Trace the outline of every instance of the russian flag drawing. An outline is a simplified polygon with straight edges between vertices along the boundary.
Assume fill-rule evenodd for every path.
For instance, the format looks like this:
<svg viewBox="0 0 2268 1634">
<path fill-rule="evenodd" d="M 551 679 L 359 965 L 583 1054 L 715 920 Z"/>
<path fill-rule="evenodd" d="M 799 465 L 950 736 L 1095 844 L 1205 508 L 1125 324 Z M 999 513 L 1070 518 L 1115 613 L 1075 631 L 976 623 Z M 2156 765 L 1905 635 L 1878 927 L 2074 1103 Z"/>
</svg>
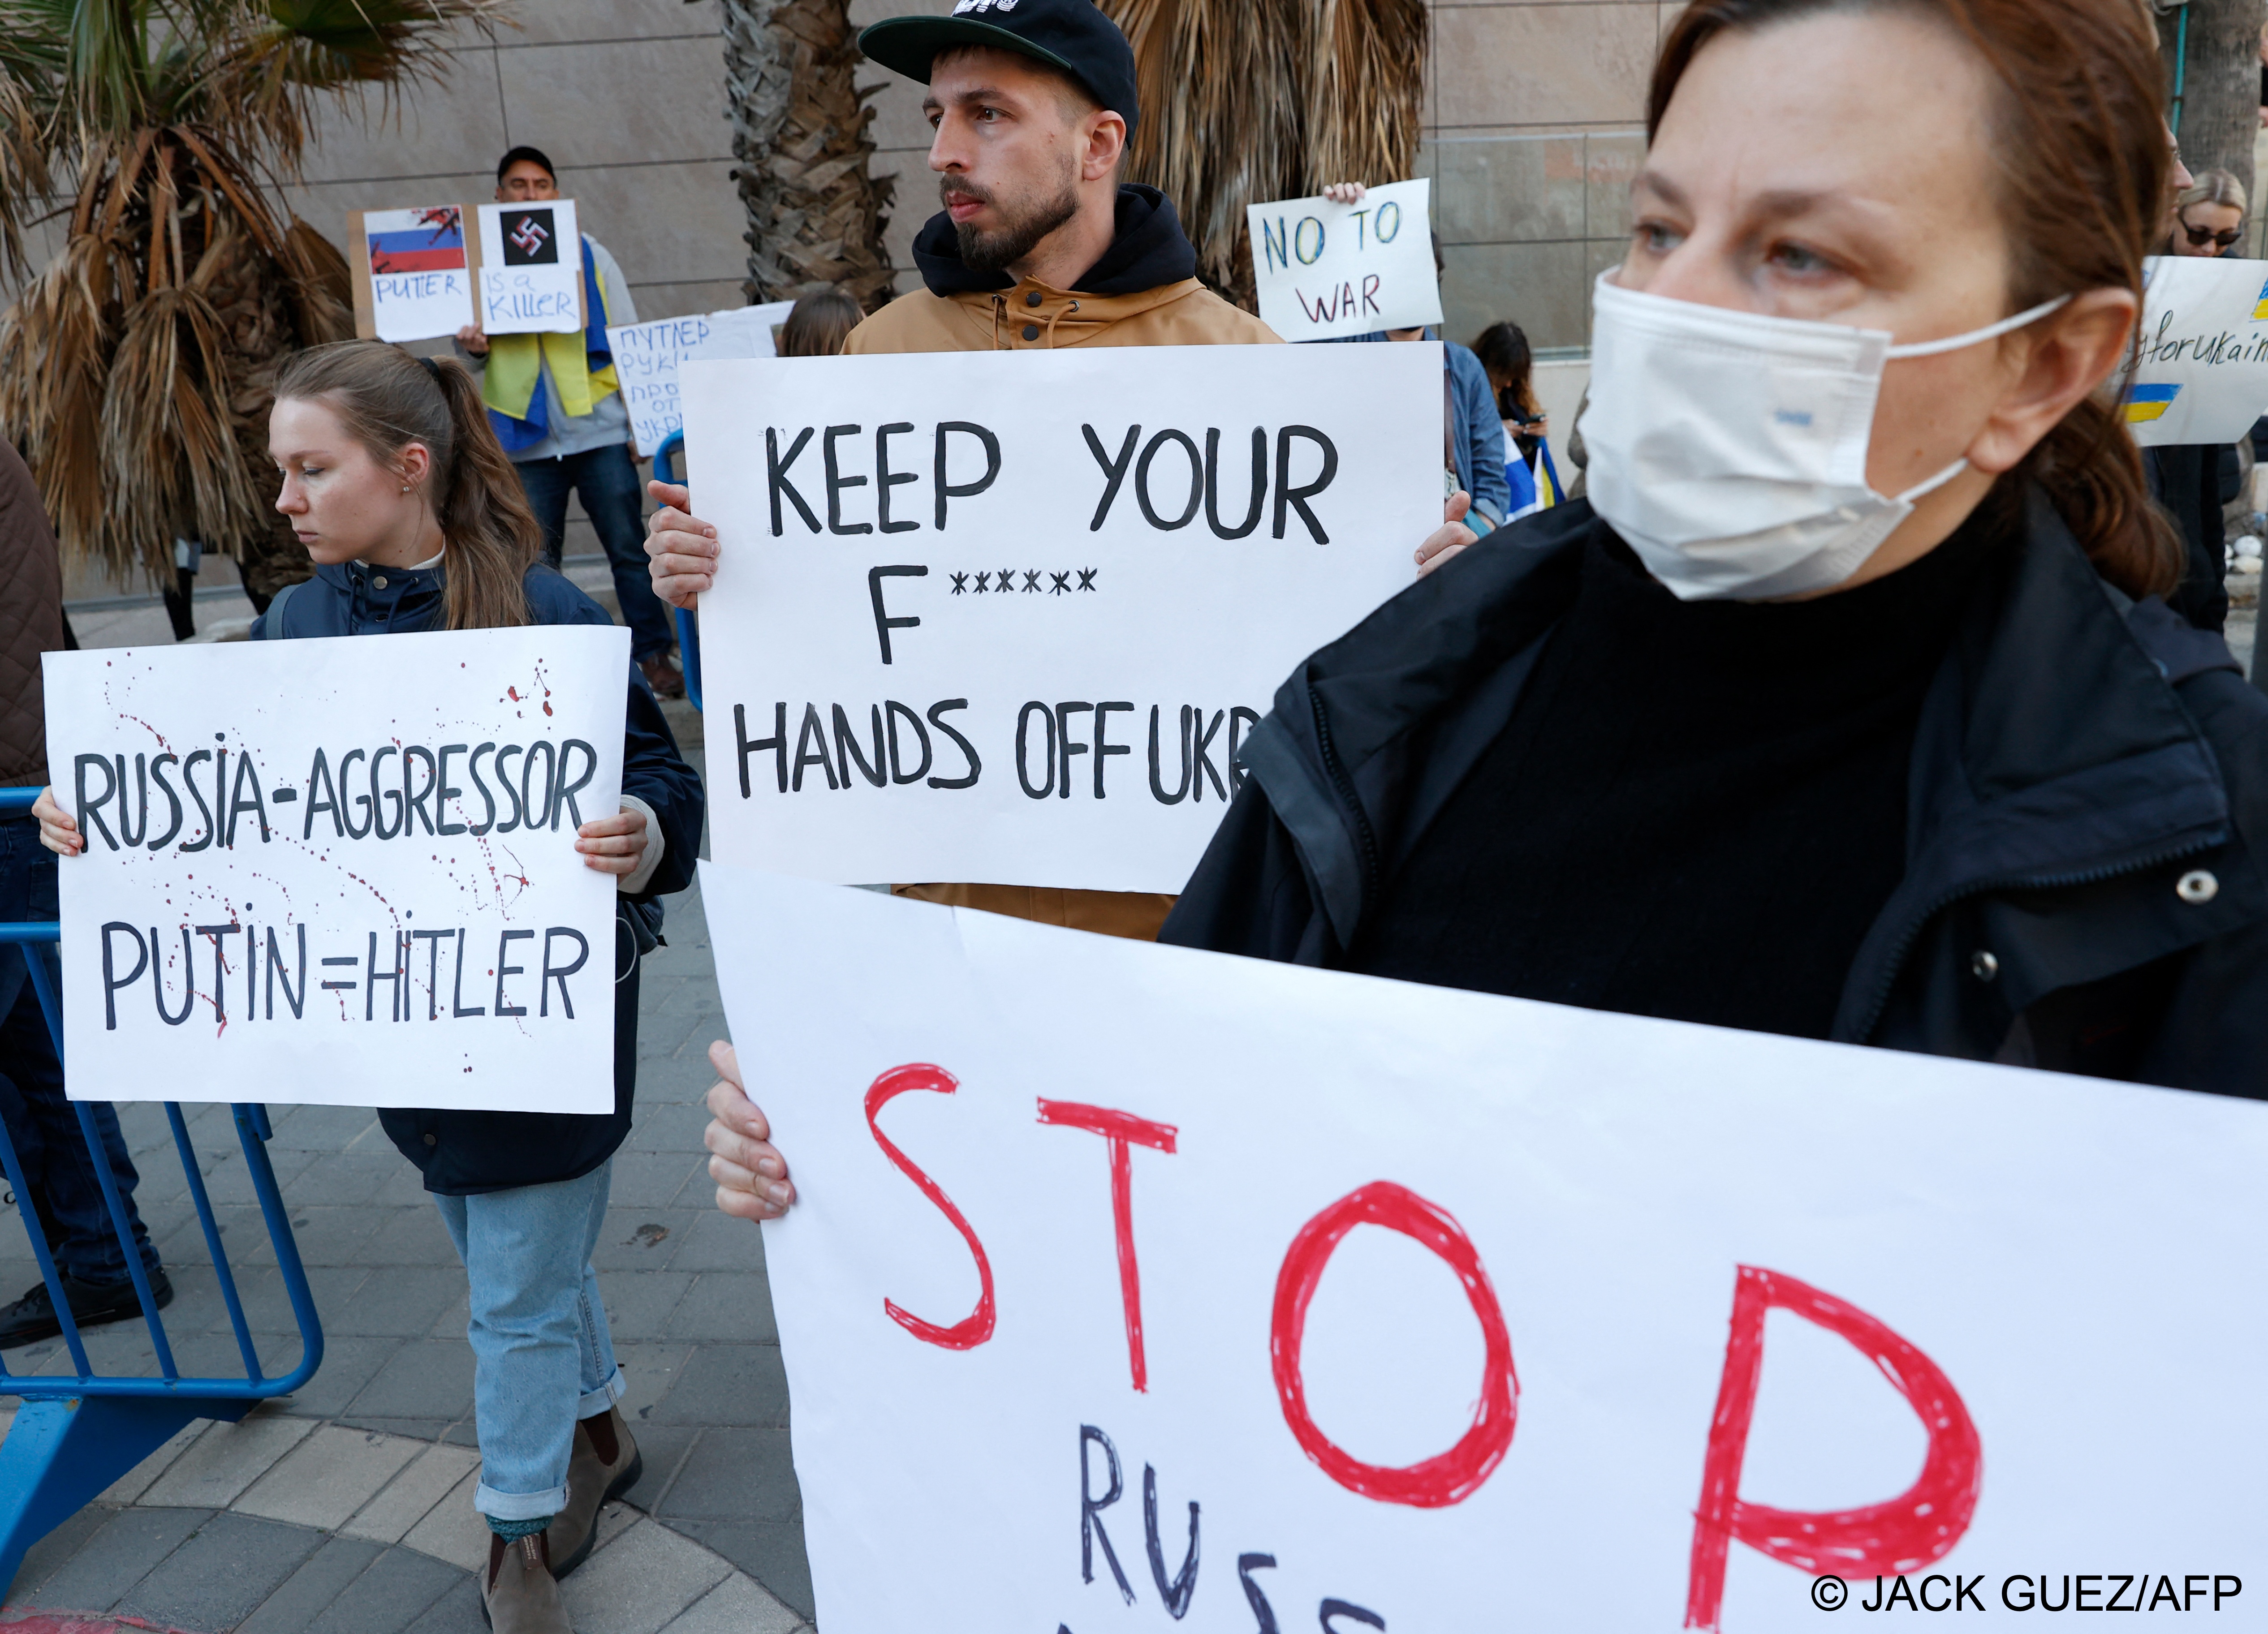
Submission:
<svg viewBox="0 0 2268 1634">
<path fill-rule="evenodd" d="M 461 213 L 456 206 L 432 209 L 371 212 L 364 218 L 372 270 L 374 276 L 465 269 L 467 261 Z"/>
<path fill-rule="evenodd" d="M 2130 387 L 2125 410 L 2125 422 L 2131 424 L 2157 420 L 2165 414 L 2182 388 L 2179 384 L 2151 384 L 2137 383 Z"/>
</svg>

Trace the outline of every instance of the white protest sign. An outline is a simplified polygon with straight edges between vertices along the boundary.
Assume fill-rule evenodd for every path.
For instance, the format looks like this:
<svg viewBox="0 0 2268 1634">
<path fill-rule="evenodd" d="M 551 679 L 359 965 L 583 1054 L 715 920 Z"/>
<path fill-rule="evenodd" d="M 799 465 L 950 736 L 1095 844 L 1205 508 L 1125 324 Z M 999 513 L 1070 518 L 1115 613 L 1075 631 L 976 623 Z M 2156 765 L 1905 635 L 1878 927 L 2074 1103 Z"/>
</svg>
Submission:
<svg viewBox="0 0 2268 1634">
<path fill-rule="evenodd" d="M 718 734 L 711 854 L 838 882 L 949 880 L 1150 891 L 1179 889 L 1241 777 L 1232 758 L 1293 665 L 1413 580 L 1413 547 L 1440 524 L 1441 350 L 1425 344 L 1314 349 L 1263 345 L 792 358 L 685 365 L 686 432 L 696 512 L 719 528 L 720 565 L 701 609 L 705 704 Z"/>
<path fill-rule="evenodd" d="M 2268 1468 L 2268 1108 L 2255 1103 L 1594 1012 L 1147 945 L 704 865 L 702 884 L 737 1057 L 792 1168 L 798 1203 L 763 1232 L 820 1628 L 830 1634 L 1036 1630 L 1817 1630 L 1844 1579 L 1851 1609 L 1950 1607 L 2024 1627 L 2022 1606 L 2234 1611 L 2250 1627 L 2268 1589 L 2262 1471 Z"/>
<path fill-rule="evenodd" d="M 608 335 L 617 378 L 630 417 L 635 447 L 649 457 L 683 425 L 678 368 L 687 360 L 768 357 L 776 355 L 775 331 L 792 309 L 793 302 L 781 302 L 626 326 L 608 326 Z"/>
<path fill-rule="evenodd" d="M 484 203 L 478 206 L 482 326 L 485 334 L 571 332 L 585 328 L 582 250 L 574 201 L 563 199 L 540 202 Z"/>
<path fill-rule="evenodd" d="M 1319 340 L 1439 323 L 1443 320 L 1429 224 L 1430 179 L 1418 179 L 1368 189 L 1359 204 L 1339 204 L 1320 196 L 1247 206 L 1261 318 L 1285 341 Z"/>
<path fill-rule="evenodd" d="M 586 867 L 574 849 L 578 824 L 618 810 L 629 635 L 617 628 L 553 627 L 47 654 L 43 657 L 50 781 L 88 841 L 85 853 L 59 863 L 68 1092 L 77 1099 L 254 1101 L 592 1113 L 613 1110 L 615 880 Z"/>
<path fill-rule="evenodd" d="M 2146 297 L 2125 404 L 2126 421 L 2137 442 L 2144 446 L 2235 442 L 2268 409 L 2268 261 L 2171 256 L 2146 259 Z"/>
<path fill-rule="evenodd" d="M 350 213 L 349 242 L 355 254 L 355 301 L 358 335 L 394 342 L 452 336 L 475 321 L 474 276 L 461 207 L 453 204 Z"/>
</svg>

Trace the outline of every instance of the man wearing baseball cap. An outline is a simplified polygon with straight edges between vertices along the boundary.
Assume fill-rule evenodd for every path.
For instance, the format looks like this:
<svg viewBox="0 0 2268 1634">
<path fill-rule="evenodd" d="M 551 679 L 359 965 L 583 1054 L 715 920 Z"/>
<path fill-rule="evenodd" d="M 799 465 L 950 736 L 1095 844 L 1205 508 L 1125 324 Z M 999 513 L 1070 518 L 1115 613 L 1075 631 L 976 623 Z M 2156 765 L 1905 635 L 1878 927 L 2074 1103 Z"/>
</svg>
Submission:
<svg viewBox="0 0 2268 1634">
<path fill-rule="evenodd" d="M 951 15 L 891 18 L 865 29 L 859 45 L 872 60 L 928 85 L 924 107 L 935 133 L 929 159 L 946 207 L 917 234 L 912 252 L 924 287 L 900 297 L 853 329 L 843 347 L 848 354 L 1278 342 L 1265 324 L 1208 291 L 1196 276 L 1196 256 L 1170 201 L 1154 188 L 1117 180 L 1125 146 L 1139 119 L 1133 54 L 1122 32 L 1088 0 L 961 0 Z M 901 894 L 1105 933 L 1152 939 L 1174 901 L 1172 895 L 970 884 L 898 886 Z M 665 600 L 688 609 L 711 583 L 718 546 L 713 528 L 687 513 L 688 489 L 654 482 L 649 489 L 664 508 L 649 519 L 647 548 L 655 590 Z M 1473 537 L 1460 526 L 1425 542 L 1435 548 Z"/>
</svg>

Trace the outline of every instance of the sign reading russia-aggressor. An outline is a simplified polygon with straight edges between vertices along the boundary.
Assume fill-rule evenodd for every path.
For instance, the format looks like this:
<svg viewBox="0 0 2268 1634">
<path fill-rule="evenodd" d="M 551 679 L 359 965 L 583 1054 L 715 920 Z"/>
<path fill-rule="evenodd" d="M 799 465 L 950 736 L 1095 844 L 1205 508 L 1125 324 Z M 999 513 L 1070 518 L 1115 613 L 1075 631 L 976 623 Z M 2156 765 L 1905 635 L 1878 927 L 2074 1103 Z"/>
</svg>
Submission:
<svg viewBox="0 0 2268 1634">
<path fill-rule="evenodd" d="M 59 862 L 68 1092 L 78 1099 L 249 1101 L 601 1113 L 613 1109 L 615 880 L 588 868 L 574 848 L 578 825 L 618 810 L 629 639 L 619 628 L 541 628 L 45 654 L 49 780 L 87 843 L 83 854 Z"/>
<path fill-rule="evenodd" d="M 1414 546 L 1441 523 L 1442 414 L 1440 346 L 1221 346 L 687 362 L 682 375 L 693 510 L 718 528 L 722 556 L 701 610 L 705 710 L 712 723 L 713 855 L 838 882 L 934 880 L 1145 891 L 1178 890 L 1240 780 L 1234 754 L 1293 666 L 1412 580 Z"/>
</svg>

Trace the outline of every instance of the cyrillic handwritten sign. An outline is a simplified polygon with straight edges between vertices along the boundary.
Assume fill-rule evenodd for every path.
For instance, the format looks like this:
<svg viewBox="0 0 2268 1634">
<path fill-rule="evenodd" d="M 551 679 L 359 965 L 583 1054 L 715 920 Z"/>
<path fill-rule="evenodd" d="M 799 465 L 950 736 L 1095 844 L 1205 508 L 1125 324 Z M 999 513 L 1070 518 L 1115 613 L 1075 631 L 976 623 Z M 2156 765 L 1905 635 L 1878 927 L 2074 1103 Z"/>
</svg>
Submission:
<svg viewBox="0 0 2268 1634">
<path fill-rule="evenodd" d="M 578 824 L 618 810 L 629 648 L 620 628 L 544 628 L 45 654 L 49 778 L 88 842 L 83 855 L 59 862 L 69 1093 L 79 1099 L 256 1101 L 601 1113 L 613 1108 L 615 881 L 586 867 L 573 848 Z"/>
<path fill-rule="evenodd" d="M 585 327 L 582 252 L 574 201 L 563 199 L 539 202 L 484 203 L 477 206 L 481 249 L 481 320 L 485 334 L 572 332 Z"/>
<path fill-rule="evenodd" d="M 1261 317 L 1286 341 L 1326 339 L 1439 323 L 1442 318 L 1429 219 L 1430 180 L 1421 178 L 1369 189 L 1359 204 L 1338 204 L 1320 196 L 1247 206 Z"/>
<path fill-rule="evenodd" d="M 359 336 L 398 342 L 451 336 L 475 321 L 474 283 L 478 261 L 476 235 L 468 239 L 463 207 L 454 203 L 350 214 L 348 239 L 355 278 L 355 306 Z"/>
<path fill-rule="evenodd" d="M 641 454 L 650 456 L 683 424 L 679 371 L 682 362 L 702 358 L 752 358 L 775 356 L 775 331 L 792 309 L 793 302 L 781 302 L 610 328 L 608 331 L 614 363 L 630 421 L 634 445 Z"/>
<path fill-rule="evenodd" d="M 2125 399 L 2125 416 L 2130 430 L 2140 445 L 2234 443 L 2268 409 L 2268 261 L 2172 256 L 2146 259 L 2145 306 Z"/>
<path fill-rule="evenodd" d="M 740 1064 L 792 1167 L 800 1201 L 764 1234 L 819 1624 L 830 1634 L 1259 1630 L 1820 1630 L 1822 1611 L 1955 1609 L 2026 1628 L 2026 1608 L 2253 1615 L 2268 1583 L 2258 1491 L 2268 1455 L 2266 1108 L 2255 1103 L 1550 1006 L 1145 945 L 704 865 L 703 895 Z"/>
<path fill-rule="evenodd" d="M 938 880 L 1152 891 L 1179 889 L 1241 777 L 1233 756 L 1292 666 L 1412 580 L 1414 546 L 1440 524 L 1441 357 L 1436 345 L 1305 349 L 1265 345 L 770 359 L 685 364 L 686 429 L 696 512 L 718 526 L 723 555 L 701 611 L 705 706 L 714 726 L 712 854 L 840 882 Z"/>
</svg>

